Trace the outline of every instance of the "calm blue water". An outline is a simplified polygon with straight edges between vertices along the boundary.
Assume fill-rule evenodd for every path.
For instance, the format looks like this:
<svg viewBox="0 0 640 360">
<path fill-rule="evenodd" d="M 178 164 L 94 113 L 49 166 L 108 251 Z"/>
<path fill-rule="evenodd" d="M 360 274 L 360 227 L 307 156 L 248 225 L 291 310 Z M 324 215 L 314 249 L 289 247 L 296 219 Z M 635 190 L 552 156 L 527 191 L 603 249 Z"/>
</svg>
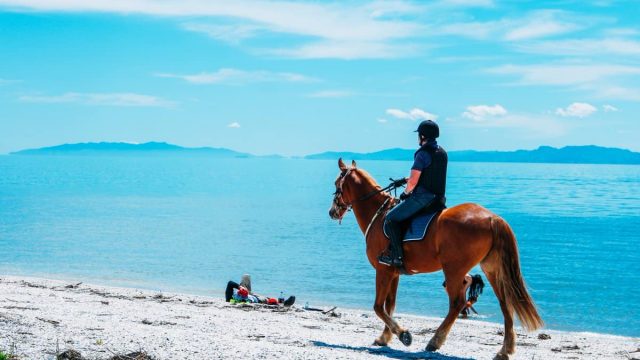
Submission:
<svg viewBox="0 0 640 360">
<path fill-rule="evenodd" d="M 41 157 L 0 156 L 0 273 L 72 278 L 99 283 L 173 291 L 220 295 L 227 281 L 247 272 L 252 274 L 254 289 L 266 294 L 295 294 L 302 303 L 371 308 L 374 296 L 374 272 L 365 258 L 365 243 L 351 213 L 340 226 L 327 216 L 337 169 L 337 162 L 282 159 L 129 158 Z M 504 217 L 514 228 L 519 242 L 523 272 L 548 328 L 591 331 L 640 336 L 640 286 L 638 245 L 640 238 L 640 166 L 467 163 L 450 163 L 447 203 L 478 202 Z M 398 312 L 437 316 L 446 315 L 447 299 L 441 285 L 441 272 L 401 278 Z M 358 164 L 379 180 L 405 175 L 411 164 L 407 162 L 362 161 Z M 489 321 L 502 321 L 497 301 L 490 290 L 483 295 L 475 308 Z"/>
</svg>

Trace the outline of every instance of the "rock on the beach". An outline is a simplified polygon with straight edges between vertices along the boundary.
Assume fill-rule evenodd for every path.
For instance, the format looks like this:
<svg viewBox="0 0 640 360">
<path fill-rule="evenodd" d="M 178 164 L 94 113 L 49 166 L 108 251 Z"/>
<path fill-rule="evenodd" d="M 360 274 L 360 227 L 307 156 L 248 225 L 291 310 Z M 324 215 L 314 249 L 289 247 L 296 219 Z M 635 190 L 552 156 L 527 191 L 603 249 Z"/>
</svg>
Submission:
<svg viewBox="0 0 640 360">
<path fill-rule="evenodd" d="M 85 360 L 79 352 L 72 349 L 70 349 L 61 353 L 56 356 L 56 360 Z"/>
</svg>

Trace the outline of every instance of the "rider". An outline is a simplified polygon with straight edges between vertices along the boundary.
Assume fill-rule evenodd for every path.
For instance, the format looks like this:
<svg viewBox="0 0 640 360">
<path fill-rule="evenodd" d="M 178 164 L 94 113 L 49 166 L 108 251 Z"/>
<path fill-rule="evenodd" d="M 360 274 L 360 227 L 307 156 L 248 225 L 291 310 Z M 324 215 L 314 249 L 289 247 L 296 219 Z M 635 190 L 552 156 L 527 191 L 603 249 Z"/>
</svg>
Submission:
<svg viewBox="0 0 640 360">
<path fill-rule="evenodd" d="M 414 153 L 414 161 L 409 178 L 399 180 L 399 184 L 407 183 L 404 191 L 400 196 L 400 200 L 404 200 L 387 214 L 384 224 L 385 233 L 390 237 L 389 249 L 378 257 L 379 263 L 391 266 L 402 267 L 402 228 L 401 223 L 431 204 L 437 199 L 443 203 L 445 199 L 446 175 L 448 158 L 445 150 L 437 144 L 436 139 L 439 135 L 439 126 L 431 120 L 424 120 L 417 129 L 420 148 Z"/>
</svg>

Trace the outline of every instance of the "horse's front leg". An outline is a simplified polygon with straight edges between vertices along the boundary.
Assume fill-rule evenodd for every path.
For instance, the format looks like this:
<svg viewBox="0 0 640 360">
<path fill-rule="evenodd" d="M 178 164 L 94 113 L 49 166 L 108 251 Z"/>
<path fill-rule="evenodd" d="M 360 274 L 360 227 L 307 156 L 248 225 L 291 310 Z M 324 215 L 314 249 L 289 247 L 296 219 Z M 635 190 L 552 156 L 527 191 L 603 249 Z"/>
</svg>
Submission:
<svg viewBox="0 0 640 360">
<path fill-rule="evenodd" d="M 397 276 L 392 279 L 388 295 L 387 296 L 384 305 L 386 312 L 391 318 L 395 309 L 397 292 L 399 281 L 399 276 Z M 385 326 L 383 333 L 374 341 L 374 345 L 382 346 L 386 346 L 392 339 L 393 334 L 388 326 Z"/>
<path fill-rule="evenodd" d="M 399 325 L 390 315 L 385 308 L 385 304 L 390 293 L 393 285 L 395 281 L 395 284 L 393 293 L 392 310 L 395 305 L 395 294 L 397 290 L 398 280 L 399 275 L 391 270 L 376 270 L 376 295 L 374 305 L 374 310 L 378 317 L 385 323 L 386 327 L 381 337 L 384 337 L 387 332 L 397 335 L 400 340 L 404 345 L 409 346 L 412 341 L 412 337 L 410 333 Z"/>
</svg>

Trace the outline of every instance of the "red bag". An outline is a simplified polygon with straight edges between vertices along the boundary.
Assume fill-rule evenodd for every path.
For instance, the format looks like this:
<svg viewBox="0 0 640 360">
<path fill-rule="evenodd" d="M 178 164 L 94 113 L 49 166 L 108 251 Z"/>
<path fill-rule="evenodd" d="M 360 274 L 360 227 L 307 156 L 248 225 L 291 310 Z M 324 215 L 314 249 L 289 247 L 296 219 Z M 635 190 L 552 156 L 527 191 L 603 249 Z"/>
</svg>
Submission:
<svg viewBox="0 0 640 360">
<path fill-rule="evenodd" d="M 278 305 L 278 300 L 275 298 L 268 298 L 267 300 L 267 304 L 272 305 Z"/>
</svg>

